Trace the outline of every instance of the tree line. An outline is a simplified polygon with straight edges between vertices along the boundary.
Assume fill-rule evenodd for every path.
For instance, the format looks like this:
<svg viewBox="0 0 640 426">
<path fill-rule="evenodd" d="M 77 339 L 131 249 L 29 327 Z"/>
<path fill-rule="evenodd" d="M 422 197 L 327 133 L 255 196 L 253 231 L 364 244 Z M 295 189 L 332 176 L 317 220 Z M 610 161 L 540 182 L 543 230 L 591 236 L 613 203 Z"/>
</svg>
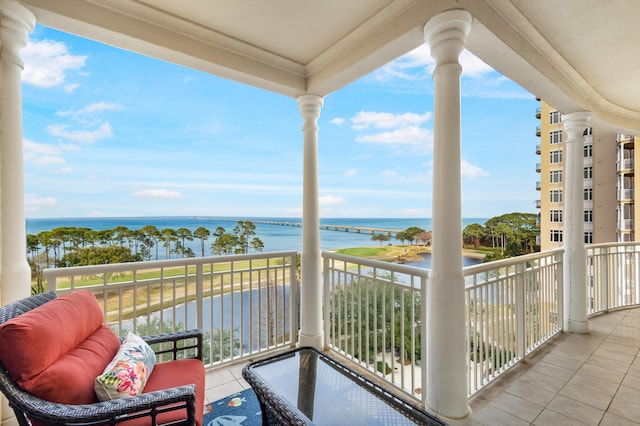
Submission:
<svg viewBox="0 0 640 426">
<path fill-rule="evenodd" d="M 520 213 L 516 212 L 494 217 L 486 221 L 484 226 L 476 223 L 466 226 L 463 231 L 463 244 L 473 249 L 490 248 L 492 253 L 485 257 L 485 261 L 490 261 L 505 258 L 518 256 L 538 251 L 539 247 L 536 243 L 536 239 L 540 232 L 537 222 L 537 215 L 532 213 Z"/>
<path fill-rule="evenodd" d="M 159 229 L 153 225 L 147 225 L 139 229 L 134 230 L 121 226 L 105 230 L 95 230 L 83 227 L 60 227 L 34 234 L 27 234 L 27 256 L 32 268 L 63 267 L 143 261 L 158 260 L 160 249 L 164 250 L 165 259 L 197 257 L 195 251 L 186 245 L 188 241 L 200 240 L 200 256 L 205 257 L 205 243 L 212 235 L 208 228 L 199 227 L 193 231 L 183 227 L 177 229 L 169 228 Z M 256 237 L 255 226 L 251 221 L 238 221 L 232 232 L 228 232 L 224 227 L 217 227 L 213 234 L 215 238 L 209 249 L 214 255 L 245 254 L 251 250 L 262 251 L 264 247 L 263 241 Z"/>
</svg>

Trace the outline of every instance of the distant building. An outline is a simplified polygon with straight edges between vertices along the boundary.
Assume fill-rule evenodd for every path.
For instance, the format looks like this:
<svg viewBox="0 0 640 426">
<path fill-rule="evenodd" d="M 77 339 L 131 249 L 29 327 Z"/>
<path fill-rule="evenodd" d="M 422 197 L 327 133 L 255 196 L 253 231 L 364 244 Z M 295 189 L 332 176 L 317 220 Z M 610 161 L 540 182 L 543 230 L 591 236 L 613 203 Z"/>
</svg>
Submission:
<svg viewBox="0 0 640 426">
<path fill-rule="evenodd" d="M 635 143 L 640 141 L 638 137 L 617 134 L 607 130 L 587 127 L 584 136 L 584 239 L 586 244 L 595 243 L 634 241 L 640 238 L 635 231 L 634 218 L 639 215 L 636 209 L 640 208 L 640 203 L 635 203 L 634 188 L 639 187 L 634 165 L 639 164 L 634 147 Z M 540 126 L 535 130 L 540 139 L 540 144 L 536 146 L 536 153 L 540 156 L 536 168 L 541 177 L 535 186 L 540 195 L 536 202 L 539 212 L 540 237 L 538 241 L 543 251 L 563 246 L 564 206 L 565 146 L 566 134 L 563 130 L 562 114 L 542 100 L 540 106 L 536 112 L 536 117 L 540 119 Z M 611 208 L 615 203 L 616 209 Z"/>
</svg>

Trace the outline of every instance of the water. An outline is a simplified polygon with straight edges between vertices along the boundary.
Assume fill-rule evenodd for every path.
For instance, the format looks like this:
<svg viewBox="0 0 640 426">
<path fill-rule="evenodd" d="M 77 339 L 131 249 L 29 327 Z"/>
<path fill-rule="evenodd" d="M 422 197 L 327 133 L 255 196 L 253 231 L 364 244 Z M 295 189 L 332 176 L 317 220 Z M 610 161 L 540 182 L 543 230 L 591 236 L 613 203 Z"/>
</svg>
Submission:
<svg viewBox="0 0 640 426">
<path fill-rule="evenodd" d="M 192 231 L 201 226 L 207 228 L 212 234 L 219 226 L 231 233 L 238 220 L 252 220 L 256 226 L 256 237 L 260 238 L 264 244 L 264 252 L 285 251 L 289 250 L 302 251 L 302 227 L 286 226 L 258 223 L 264 221 L 301 223 L 301 219 L 295 218 L 185 217 L 134 217 L 128 218 L 96 217 L 94 218 L 76 218 L 26 219 L 26 229 L 28 234 L 34 234 L 60 227 L 84 227 L 96 230 L 112 229 L 118 226 L 124 226 L 134 231 L 148 225 L 154 225 L 160 230 L 167 228 L 177 229 L 183 227 Z M 364 227 L 397 230 L 402 230 L 415 226 L 431 231 L 431 219 L 418 219 L 328 218 L 320 220 L 320 224 Z M 332 250 L 351 247 L 377 246 L 379 242 L 371 241 L 371 235 L 367 232 L 359 234 L 353 231 L 348 232 L 320 229 L 320 242 L 321 250 Z M 197 256 L 201 255 L 200 240 L 185 242 Z M 487 219 L 479 218 L 465 218 L 462 224 L 463 228 L 472 223 L 484 224 Z M 211 255 L 210 246 L 214 240 L 211 236 L 205 243 L 205 256 Z M 165 249 L 161 246 L 158 254 L 160 260 L 165 258 Z M 425 260 L 430 266 L 430 257 L 426 255 Z M 388 243 L 400 244 L 398 240 L 392 240 Z M 420 261 L 422 267 L 430 267 Z"/>
</svg>

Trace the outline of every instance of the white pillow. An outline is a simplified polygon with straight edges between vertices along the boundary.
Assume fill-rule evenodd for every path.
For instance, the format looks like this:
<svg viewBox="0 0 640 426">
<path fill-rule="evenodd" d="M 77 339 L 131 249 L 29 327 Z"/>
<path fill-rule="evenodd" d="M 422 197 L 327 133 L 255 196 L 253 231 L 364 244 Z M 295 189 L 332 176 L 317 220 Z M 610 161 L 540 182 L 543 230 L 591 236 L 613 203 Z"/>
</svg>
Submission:
<svg viewBox="0 0 640 426">
<path fill-rule="evenodd" d="M 155 353 L 147 343 L 140 337 L 130 332 L 114 358 L 105 369 L 102 375 L 97 377 L 94 385 L 94 389 L 98 400 L 103 401 L 141 394 L 155 364 Z"/>
</svg>

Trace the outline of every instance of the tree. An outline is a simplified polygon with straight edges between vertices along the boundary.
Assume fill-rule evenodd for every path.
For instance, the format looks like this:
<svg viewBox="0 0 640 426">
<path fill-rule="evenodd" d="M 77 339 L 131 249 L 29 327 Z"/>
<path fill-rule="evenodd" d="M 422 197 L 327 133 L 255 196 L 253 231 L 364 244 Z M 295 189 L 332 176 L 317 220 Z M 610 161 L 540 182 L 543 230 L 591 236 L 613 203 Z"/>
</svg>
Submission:
<svg viewBox="0 0 640 426">
<path fill-rule="evenodd" d="M 177 232 L 173 229 L 169 228 L 165 228 L 161 231 L 162 239 L 164 242 L 164 246 L 166 249 L 166 258 L 167 260 L 171 258 L 170 256 L 171 250 L 171 243 L 177 239 Z"/>
<path fill-rule="evenodd" d="M 264 243 L 259 238 L 255 237 L 251 240 L 251 247 L 257 252 L 262 252 L 262 251 L 264 248 Z"/>
<path fill-rule="evenodd" d="M 191 230 L 187 228 L 181 227 L 176 232 L 177 236 L 180 240 L 181 244 L 181 249 L 179 254 L 181 254 L 183 258 L 184 258 L 186 254 L 185 251 L 185 241 L 192 241 L 193 239 L 193 235 Z"/>
<path fill-rule="evenodd" d="M 205 255 L 205 240 L 207 240 L 210 235 L 210 231 L 206 228 L 201 226 L 196 229 L 193 233 L 193 237 L 200 239 L 201 243 L 201 256 L 204 257 Z"/>
<path fill-rule="evenodd" d="M 388 241 L 392 238 L 391 237 L 390 235 L 385 233 L 386 234 L 376 234 L 371 237 L 371 240 L 375 241 L 379 241 L 381 247 L 383 242 Z"/>
<path fill-rule="evenodd" d="M 413 241 L 417 235 L 425 231 L 424 229 L 414 226 L 408 228 L 404 231 L 406 235 L 406 239 L 410 241 L 411 244 L 413 244 Z"/>
<path fill-rule="evenodd" d="M 156 249 L 155 254 L 155 259 L 158 260 L 158 243 L 161 239 L 162 235 L 155 225 L 147 225 L 141 228 L 141 229 L 145 236 L 143 242 L 147 245 L 148 249 L 148 260 L 151 260 L 151 249 L 155 246 Z"/>
<path fill-rule="evenodd" d="M 248 253 L 249 247 L 249 237 L 254 236 L 255 234 L 255 226 L 252 221 L 238 221 L 236 226 L 234 228 L 234 232 L 237 237 L 239 247 L 235 249 L 237 254 L 244 254 Z"/>
<path fill-rule="evenodd" d="M 481 244 L 481 239 L 486 233 L 486 229 L 482 225 L 475 223 L 466 226 L 463 232 L 463 239 L 469 239 L 474 246 L 475 249 L 478 250 Z"/>
<path fill-rule="evenodd" d="M 71 250 L 67 253 L 57 262 L 56 267 L 66 267 L 107 264 L 120 263 L 139 261 L 142 260 L 139 254 L 133 254 L 130 248 L 123 246 L 114 245 L 106 247 L 97 247 L 79 248 Z"/>
<path fill-rule="evenodd" d="M 226 255 L 234 253 L 234 249 L 238 243 L 237 236 L 227 233 L 223 233 L 222 235 L 218 236 L 215 240 L 211 245 L 211 250 L 213 254 L 220 255 Z M 217 228 L 220 229 L 221 227 Z"/>
<path fill-rule="evenodd" d="M 432 232 L 428 231 L 424 231 L 417 234 L 415 236 L 416 241 L 421 243 L 426 246 L 426 245 L 430 245 L 432 237 Z"/>
</svg>

